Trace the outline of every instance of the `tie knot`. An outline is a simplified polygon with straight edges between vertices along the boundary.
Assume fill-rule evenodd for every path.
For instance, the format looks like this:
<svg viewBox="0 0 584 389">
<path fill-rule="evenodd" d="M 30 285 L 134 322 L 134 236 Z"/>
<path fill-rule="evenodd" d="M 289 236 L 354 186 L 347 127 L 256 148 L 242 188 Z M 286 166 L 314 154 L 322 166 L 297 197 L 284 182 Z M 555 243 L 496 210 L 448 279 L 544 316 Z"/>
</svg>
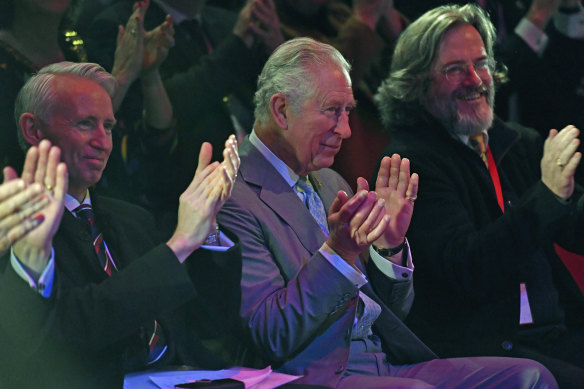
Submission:
<svg viewBox="0 0 584 389">
<path fill-rule="evenodd" d="M 481 133 L 474 135 L 469 138 L 469 142 L 473 148 L 478 154 L 482 154 L 486 152 L 486 146 L 484 137 L 485 136 Z"/>
<path fill-rule="evenodd" d="M 91 206 L 87 204 L 82 204 L 73 210 L 73 212 L 77 217 L 77 218 L 82 221 L 85 227 L 89 231 L 94 238 L 98 232 L 94 222 L 94 214 L 93 210 Z"/>
<path fill-rule="evenodd" d="M 488 168 L 487 146 L 485 142 L 485 137 L 483 133 L 478 134 L 474 135 L 469 138 L 469 144 L 473 149 L 479 156 Z"/>
<path fill-rule="evenodd" d="M 301 192 L 310 194 L 315 192 L 309 180 L 308 180 L 306 176 L 300 176 L 296 184 L 296 188 Z"/>
<path fill-rule="evenodd" d="M 82 204 L 75 208 L 73 212 L 77 217 L 87 220 L 92 226 L 94 223 L 94 215 L 93 210 L 91 206 L 87 204 Z"/>
</svg>

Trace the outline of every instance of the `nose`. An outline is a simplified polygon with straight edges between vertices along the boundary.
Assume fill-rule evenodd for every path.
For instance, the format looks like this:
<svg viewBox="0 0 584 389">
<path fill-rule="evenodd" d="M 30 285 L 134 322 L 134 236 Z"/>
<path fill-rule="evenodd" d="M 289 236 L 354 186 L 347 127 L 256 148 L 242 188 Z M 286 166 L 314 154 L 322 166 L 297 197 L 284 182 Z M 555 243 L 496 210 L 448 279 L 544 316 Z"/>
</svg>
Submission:
<svg viewBox="0 0 584 389">
<path fill-rule="evenodd" d="M 474 67 L 475 66 L 469 65 L 466 72 L 466 76 L 463 82 L 467 84 L 474 85 L 481 85 L 484 81 L 479 75 Z"/>
<path fill-rule="evenodd" d="M 336 128 L 335 129 L 335 133 L 341 136 L 342 139 L 348 139 L 351 135 L 351 130 L 349 124 L 349 112 L 345 111 L 343 111 L 339 116 L 337 122 Z"/>
<path fill-rule="evenodd" d="M 112 145 L 111 130 L 106 130 L 103 124 L 99 124 L 92 132 L 92 137 L 90 143 L 92 147 L 102 150 L 107 151 L 111 149 Z"/>
</svg>

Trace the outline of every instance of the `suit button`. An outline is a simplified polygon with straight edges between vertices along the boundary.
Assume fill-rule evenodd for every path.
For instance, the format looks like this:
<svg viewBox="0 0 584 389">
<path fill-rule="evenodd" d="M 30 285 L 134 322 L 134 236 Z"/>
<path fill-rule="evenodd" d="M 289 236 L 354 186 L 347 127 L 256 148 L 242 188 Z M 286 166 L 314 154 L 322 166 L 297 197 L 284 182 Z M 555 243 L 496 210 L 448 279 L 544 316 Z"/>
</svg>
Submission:
<svg viewBox="0 0 584 389">
<path fill-rule="evenodd" d="M 506 340 L 501 343 L 501 347 L 506 351 L 510 351 L 513 347 L 513 343 L 510 341 Z"/>
<path fill-rule="evenodd" d="M 339 374 L 343 373 L 344 369 L 344 367 L 342 364 L 338 366 L 336 372 L 335 370 L 335 374 Z"/>
</svg>

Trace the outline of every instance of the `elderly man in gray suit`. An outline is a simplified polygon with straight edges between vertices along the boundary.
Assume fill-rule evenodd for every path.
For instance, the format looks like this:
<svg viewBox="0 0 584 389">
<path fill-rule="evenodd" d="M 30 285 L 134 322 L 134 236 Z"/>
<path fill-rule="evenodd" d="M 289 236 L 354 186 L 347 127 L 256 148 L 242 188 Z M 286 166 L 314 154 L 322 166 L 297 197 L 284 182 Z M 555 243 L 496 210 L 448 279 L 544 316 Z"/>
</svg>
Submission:
<svg viewBox="0 0 584 389">
<path fill-rule="evenodd" d="M 329 168 L 343 141 L 351 135 L 347 117 L 355 104 L 349 74 L 350 66 L 335 48 L 308 38 L 299 38 L 285 43 L 272 54 L 259 77 L 256 100 L 254 132 L 240 146 L 241 165 L 232 196 L 218 216 L 219 221 L 238 234 L 243 254 L 242 305 L 244 339 L 256 358 L 282 372 L 303 375 L 301 382 L 339 388 L 432 388 L 475 387 L 552 388 L 557 386 L 550 372 L 536 362 L 521 359 L 483 358 L 440 359 L 402 323 L 413 301 L 412 275 L 413 265 L 405 234 L 410 223 L 417 191 L 418 176 L 409 172 L 409 161 L 396 155 L 383 159 L 375 192 L 369 190 L 366 180 L 360 177 L 354 197 L 346 181 Z"/>
</svg>

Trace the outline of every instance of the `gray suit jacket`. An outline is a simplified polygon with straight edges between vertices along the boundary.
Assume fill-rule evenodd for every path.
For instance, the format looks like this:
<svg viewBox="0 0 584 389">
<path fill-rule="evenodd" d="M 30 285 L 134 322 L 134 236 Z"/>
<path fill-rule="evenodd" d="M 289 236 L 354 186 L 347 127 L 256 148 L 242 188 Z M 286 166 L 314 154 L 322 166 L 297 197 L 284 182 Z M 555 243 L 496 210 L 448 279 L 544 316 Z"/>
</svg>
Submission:
<svg viewBox="0 0 584 389">
<path fill-rule="evenodd" d="M 226 203 L 218 217 L 219 221 L 237 234 L 241 242 L 243 259 L 241 311 L 245 337 L 253 350 L 263 361 L 286 373 L 304 375 L 304 382 L 335 387 L 347 367 L 352 328 L 358 299 L 358 288 L 329 263 L 318 251 L 325 238 L 309 211 L 283 178 L 246 138 L 240 148 L 241 166 L 231 199 Z M 373 261 L 368 261 L 366 273 L 370 282 L 361 289 L 382 306 L 382 312 L 373 329 L 384 341 L 384 349 L 394 364 L 415 363 L 437 357 L 400 321 L 405 317 L 413 299 L 412 282 L 397 282 L 385 276 L 373 265 Z M 311 179 L 327 210 L 339 190 L 351 191 L 347 183 L 330 168 L 311 173 Z"/>
</svg>

